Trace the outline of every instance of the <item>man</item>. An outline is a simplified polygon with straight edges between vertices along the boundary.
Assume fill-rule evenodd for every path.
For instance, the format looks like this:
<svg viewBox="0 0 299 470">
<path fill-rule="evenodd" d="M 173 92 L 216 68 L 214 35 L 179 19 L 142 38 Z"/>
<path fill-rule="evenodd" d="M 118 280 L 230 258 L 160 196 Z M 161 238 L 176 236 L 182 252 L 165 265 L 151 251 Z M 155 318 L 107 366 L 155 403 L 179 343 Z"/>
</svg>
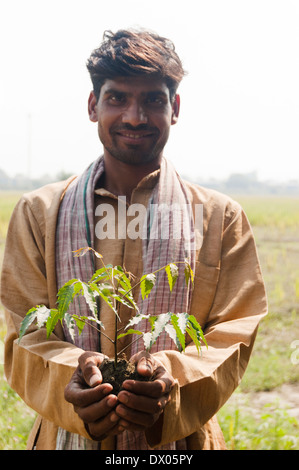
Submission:
<svg viewBox="0 0 299 470">
<path fill-rule="evenodd" d="M 259 323 L 267 309 L 265 292 L 252 233 L 245 215 L 239 205 L 226 196 L 183 181 L 162 154 L 171 128 L 178 120 L 180 104 L 177 88 L 184 74 L 183 68 L 171 42 L 155 34 L 143 31 L 119 31 L 115 34 L 106 33 L 102 45 L 92 53 L 87 65 L 94 85 L 87 104 L 90 120 L 96 123 L 105 153 L 79 177 L 42 188 L 23 197 L 14 211 L 8 233 L 2 273 L 2 302 L 6 310 L 7 328 L 5 371 L 10 384 L 39 415 L 28 443 L 28 448 L 46 449 L 225 449 L 224 440 L 215 415 L 239 384 L 248 362 Z M 144 313 L 160 314 L 167 311 L 187 311 L 195 315 L 202 327 L 209 347 L 199 356 L 190 338 L 184 354 L 180 353 L 173 342 L 163 335 L 148 355 L 144 353 L 139 343 L 130 349 L 131 359 L 141 374 L 154 377 L 150 382 L 125 381 L 122 390 L 117 397 L 111 393 L 111 385 L 104 384 L 98 367 L 105 356 L 113 357 L 113 350 L 104 335 L 100 337 L 88 328 L 72 342 L 66 325 L 57 327 L 48 341 L 44 330 L 35 326 L 17 343 L 20 324 L 28 309 L 40 303 L 54 308 L 58 288 L 74 276 L 87 281 L 98 266 L 94 256 L 73 259 L 72 251 L 88 245 L 102 254 L 106 263 L 124 266 L 137 277 L 169 262 L 183 260 L 187 255 L 195 273 L 194 288 L 183 288 L 180 278 L 170 296 L 161 276 L 153 296 L 142 302 L 136 297 Z M 183 208 L 184 218 L 167 220 L 168 237 L 160 236 L 164 218 L 155 217 L 152 223 L 146 224 L 151 207 L 169 207 L 174 203 Z M 148 210 L 141 224 L 148 229 L 146 236 L 132 236 L 131 224 L 135 204 Z M 99 314 L 108 336 L 114 335 L 114 318 L 105 304 L 99 306 Z M 114 217 L 106 219 L 106 225 L 113 225 L 115 236 L 104 236 L 103 216 L 107 217 L 110 206 Z M 196 209 L 203 207 L 202 231 L 196 225 Z M 123 306 L 119 314 L 124 325 L 130 317 L 130 311 Z M 79 315 L 84 307 L 78 303 L 73 307 Z M 128 346 L 128 337 L 124 337 L 121 346 Z"/>
</svg>

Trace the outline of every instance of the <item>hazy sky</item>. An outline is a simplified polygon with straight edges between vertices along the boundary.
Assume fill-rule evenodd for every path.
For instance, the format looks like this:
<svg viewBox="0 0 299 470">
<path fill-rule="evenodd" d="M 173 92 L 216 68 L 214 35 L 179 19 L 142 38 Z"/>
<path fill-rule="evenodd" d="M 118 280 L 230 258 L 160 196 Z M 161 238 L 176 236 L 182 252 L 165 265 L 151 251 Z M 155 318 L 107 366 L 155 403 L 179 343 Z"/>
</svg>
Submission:
<svg viewBox="0 0 299 470">
<path fill-rule="evenodd" d="M 180 173 L 196 178 L 226 178 L 230 173 L 256 171 L 260 179 L 299 179 L 299 0 L 162 0 L 140 1 L 64 0 L 0 0 L 0 37 L 1 59 L 0 88 L 0 168 L 9 174 L 28 173 L 33 177 L 46 173 L 55 174 L 60 170 L 79 173 L 102 152 L 95 125 L 88 120 L 87 101 L 91 85 L 85 64 L 90 53 L 101 41 L 104 30 L 141 26 L 155 31 L 172 39 L 188 73 L 179 89 L 181 97 L 181 112 L 178 124 L 173 126 L 165 154 L 174 164 Z"/>
</svg>

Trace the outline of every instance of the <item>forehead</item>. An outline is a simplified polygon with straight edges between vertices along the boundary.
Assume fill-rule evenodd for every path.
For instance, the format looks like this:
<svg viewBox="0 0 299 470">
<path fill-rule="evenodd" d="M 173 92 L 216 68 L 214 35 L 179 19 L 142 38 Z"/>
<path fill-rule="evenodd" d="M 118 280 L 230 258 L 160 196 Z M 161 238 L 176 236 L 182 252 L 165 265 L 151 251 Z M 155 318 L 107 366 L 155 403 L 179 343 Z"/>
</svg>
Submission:
<svg viewBox="0 0 299 470">
<path fill-rule="evenodd" d="M 100 95 L 104 94 L 110 90 L 115 90 L 117 91 L 136 95 L 141 94 L 145 94 L 154 92 L 163 93 L 169 97 L 169 90 L 166 84 L 163 80 L 145 76 L 139 77 L 120 77 L 113 79 L 107 79 L 102 86 Z"/>
</svg>

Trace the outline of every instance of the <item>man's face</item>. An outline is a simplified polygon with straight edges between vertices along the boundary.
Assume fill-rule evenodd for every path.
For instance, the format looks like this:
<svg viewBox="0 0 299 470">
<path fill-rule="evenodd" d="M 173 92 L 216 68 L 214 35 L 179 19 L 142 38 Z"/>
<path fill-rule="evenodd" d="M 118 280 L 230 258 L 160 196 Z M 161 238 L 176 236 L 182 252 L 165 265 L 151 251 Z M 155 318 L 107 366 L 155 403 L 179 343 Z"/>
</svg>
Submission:
<svg viewBox="0 0 299 470">
<path fill-rule="evenodd" d="M 118 160 L 129 164 L 136 165 L 147 163 L 160 158 L 169 135 L 170 126 L 176 123 L 179 112 L 179 99 L 177 95 L 173 103 L 170 101 L 169 90 L 164 81 L 147 77 L 122 77 L 115 79 L 107 79 L 101 89 L 100 95 L 97 104 L 95 96 L 92 92 L 89 99 L 89 113 L 91 121 L 98 122 L 98 131 L 99 137 L 104 147 L 104 153 L 108 153 Z"/>
</svg>

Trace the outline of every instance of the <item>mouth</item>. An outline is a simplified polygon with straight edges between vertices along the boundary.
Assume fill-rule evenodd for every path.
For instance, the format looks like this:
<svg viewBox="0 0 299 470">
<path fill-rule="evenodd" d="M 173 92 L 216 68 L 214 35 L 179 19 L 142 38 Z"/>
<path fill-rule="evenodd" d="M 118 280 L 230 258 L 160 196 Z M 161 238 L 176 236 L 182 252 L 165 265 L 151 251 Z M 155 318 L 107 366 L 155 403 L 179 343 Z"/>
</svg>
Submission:
<svg viewBox="0 0 299 470">
<path fill-rule="evenodd" d="M 123 127 L 115 128 L 112 132 L 118 137 L 126 144 L 138 144 L 145 143 L 154 137 L 158 135 L 157 129 L 153 128 L 145 128 L 140 126 L 139 128 L 135 128 Z"/>
<path fill-rule="evenodd" d="M 138 133 L 120 132 L 117 134 L 123 137 L 135 140 L 139 140 L 144 138 L 149 137 L 153 135 L 152 133 Z"/>
<path fill-rule="evenodd" d="M 134 142 L 140 142 L 150 138 L 154 135 L 152 132 L 148 131 L 147 132 L 143 131 L 123 131 L 115 133 L 123 139 L 127 141 Z"/>
</svg>

